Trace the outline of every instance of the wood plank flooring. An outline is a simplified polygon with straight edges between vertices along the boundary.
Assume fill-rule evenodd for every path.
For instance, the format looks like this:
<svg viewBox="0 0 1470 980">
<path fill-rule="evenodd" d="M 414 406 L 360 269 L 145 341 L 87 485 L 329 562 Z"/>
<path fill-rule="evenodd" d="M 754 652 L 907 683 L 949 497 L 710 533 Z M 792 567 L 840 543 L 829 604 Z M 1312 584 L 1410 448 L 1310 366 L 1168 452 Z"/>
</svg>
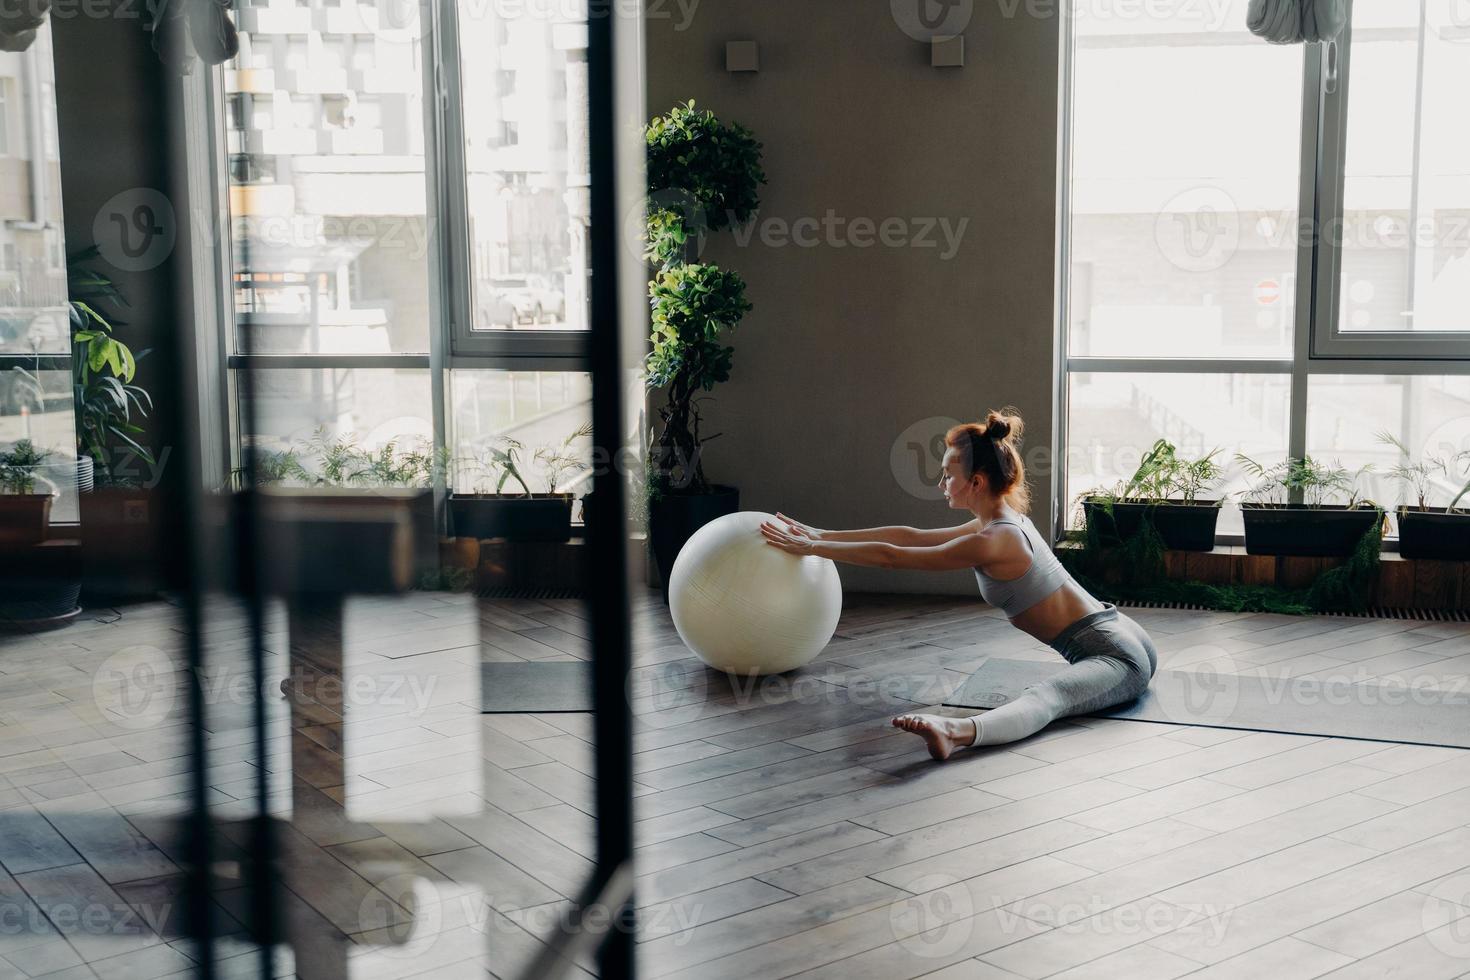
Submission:
<svg viewBox="0 0 1470 980">
<path fill-rule="evenodd" d="M 707 672 L 682 645 L 655 593 L 636 596 L 635 665 L 627 690 L 635 715 L 639 975 L 656 978 L 1068 978 L 1361 977 L 1470 978 L 1470 751 L 1090 718 L 1062 721 L 1026 741 L 931 762 L 916 739 L 887 725 L 892 713 L 934 707 L 988 656 L 1054 658 L 976 599 L 849 595 L 837 635 L 818 661 L 793 675 L 750 683 Z M 280 821 L 281 913 L 293 941 L 276 956 L 277 974 L 311 977 L 517 977 L 565 918 L 593 865 L 595 768 L 589 715 L 480 715 L 480 662 L 588 658 L 586 611 L 578 601 L 477 600 L 444 593 L 347 603 L 340 718 L 326 677 L 293 673 L 284 613 L 273 609 L 266 637 L 266 771 L 258 769 L 247 639 L 239 609 L 216 603 L 206 617 L 207 785 L 217 824 L 215 918 L 221 976 L 256 977 L 258 958 L 243 929 L 247 898 L 240 870 L 261 785 Z M 162 603 L 89 613 L 62 631 L 0 640 L 0 978 L 191 977 L 197 952 L 183 936 L 181 816 L 187 812 L 190 773 L 182 628 L 174 608 Z M 1339 680 L 1366 692 L 1388 685 L 1470 693 L 1470 624 L 1130 609 L 1155 637 L 1164 668 Z M 294 720 L 280 687 L 288 677 L 319 698 L 299 702 Z"/>
</svg>

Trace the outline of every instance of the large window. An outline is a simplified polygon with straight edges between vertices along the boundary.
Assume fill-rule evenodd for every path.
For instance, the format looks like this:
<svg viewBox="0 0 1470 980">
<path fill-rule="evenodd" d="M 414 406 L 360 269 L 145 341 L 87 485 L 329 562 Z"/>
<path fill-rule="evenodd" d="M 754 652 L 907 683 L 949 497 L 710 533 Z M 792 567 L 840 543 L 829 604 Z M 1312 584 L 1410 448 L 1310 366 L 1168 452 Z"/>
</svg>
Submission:
<svg viewBox="0 0 1470 980">
<path fill-rule="evenodd" d="M 585 379 L 587 170 L 585 23 L 543 5 L 309 3 L 253 3 L 240 9 L 241 52 L 226 74 L 221 117 L 227 130 L 234 287 L 230 360 L 237 389 L 238 441 L 277 453 L 327 439 L 352 439 L 362 450 L 431 443 L 459 459 L 504 438 L 559 444 L 582 426 L 590 411 Z M 437 79 L 455 96 L 432 98 Z"/>
<path fill-rule="evenodd" d="M 1264 463 L 1304 454 L 1385 471 L 1397 458 L 1384 433 L 1401 440 L 1412 452 L 1450 455 L 1470 447 L 1470 360 L 1470 150 L 1456 109 L 1470 79 L 1470 28 L 1442 5 L 1420 0 L 1353 0 L 1349 29 L 1334 48 L 1270 45 L 1246 31 L 1247 2 L 1117 5 L 1108 0 L 1077 0 L 1071 6 L 1067 142 L 1065 453 L 1057 489 L 1067 496 L 1062 519 L 1073 522 L 1077 495 L 1125 476 L 1155 439 L 1168 438 L 1191 455 L 1218 449 L 1227 464 L 1238 451 Z M 1392 506 L 1405 496 L 1397 482 L 1369 473 L 1365 487 L 1374 499 Z M 1227 539 L 1241 531 L 1238 509 L 1227 505 L 1219 527 Z M 1245 475 L 1231 464 L 1222 491 L 1242 489 Z"/>
<path fill-rule="evenodd" d="M 62 224 L 59 159 L 56 140 L 51 29 L 48 22 L 37 30 L 35 39 L 24 51 L 0 51 L 0 448 L 7 448 L 23 438 L 52 453 L 43 481 L 61 493 L 52 508 L 52 522 L 77 521 L 76 443 L 71 370 L 69 316 Z"/>
</svg>

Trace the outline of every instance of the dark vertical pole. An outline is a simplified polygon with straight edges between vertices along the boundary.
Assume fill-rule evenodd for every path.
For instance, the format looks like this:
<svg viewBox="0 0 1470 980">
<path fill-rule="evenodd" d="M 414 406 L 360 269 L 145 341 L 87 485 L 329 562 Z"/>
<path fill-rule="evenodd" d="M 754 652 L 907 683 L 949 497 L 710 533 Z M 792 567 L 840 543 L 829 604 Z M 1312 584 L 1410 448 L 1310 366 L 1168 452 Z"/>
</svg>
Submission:
<svg viewBox="0 0 1470 980">
<path fill-rule="evenodd" d="M 258 947 L 258 977 L 275 977 L 274 948 L 280 937 L 277 915 L 276 842 L 270 808 L 268 726 L 264 636 L 266 624 L 265 574 L 263 564 L 263 534 L 257 485 L 256 457 L 248 440 L 256 433 L 254 369 L 248 360 L 236 373 L 237 414 L 241 445 L 241 486 L 229 514 L 236 531 L 233 541 L 238 590 L 245 607 L 250 641 L 248 649 L 253 693 L 252 722 L 255 733 L 255 782 L 256 810 L 250 821 L 251 858 L 246 869 L 250 932 Z M 232 336 L 238 352 L 247 355 L 251 352 L 251 333 L 232 324 L 226 336 Z M 251 272 L 251 243 L 248 236 L 231 251 L 241 258 L 236 272 Z"/>
<path fill-rule="evenodd" d="M 590 176 L 589 242 L 591 278 L 589 357 L 592 379 L 592 416 L 595 459 L 611 461 L 594 475 L 593 513 L 588 532 L 590 599 L 592 617 L 596 763 L 597 873 L 599 885 L 605 884 L 617 868 L 632 860 L 632 715 L 625 693 L 631 655 L 626 549 L 625 482 L 617 466 L 623 421 L 618 284 L 619 221 L 616 213 L 614 15 L 609 0 L 593 0 L 588 9 L 589 168 Z M 600 976 L 606 980 L 625 980 L 634 976 L 634 946 L 631 928 L 633 901 L 631 894 L 625 906 L 613 911 L 613 921 L 627 927 L 613 928 L 600 952 Z"/>
<path fill-rule="evenodd" d="M 166 272 L 172 285 L 167 341 L 161 345 L 162 377 L 172 381 L 175 395 L 160 414 L 160 431 L 173 465 L 164 467 L 159 480 L 162 519 L 155 530 L 163 539 L 159 551 L 165 587 L 179 595 L 186 658 L 190 809 L 184 827 L 185 872 L 185 933 L 196 942 L 196 977 L 213 980 L 215 973 L 213 900 L 212 896 L 213 830 L 208 807 L 206 724 L 207 709 L 203 684 L 203 623 L 204 591 L 211 576 L 204 540 L 202 454 L 198 402 L 214 393 L 199 391 L 193 372 L 196 354 L 191 315 L 193 290 L 189 228 L 179 227 L 174 250 L 161 270 Z M 161 74 L 161 101 L 165 108 L 165 191 L 178 217 L 191 214 L 187 146 L 193 135 L 186 128 L 183 88 L 178 77 L 166 70 Z M 174 19 L 166 30 L 181 31 L 182 19 Z"/>
<path fill-rule="evenodd" d="M 267 672 L 265 667 L 266 581 L 263 532 L 255 455 L 248 440 L 256 433 L 254 369 L 247 360 L 235 373 L 236 415 L 240 444 L 239 487 L 226 487 L 226 526 L 234 532 L 225 543 L 234 574 L 232 583 L 244 607 L 249 641 L 247 650 L 252 690 L 251 721 L 254 732 L 254 779 L 255 811 L 249 819 L 249 858 L 245 867 L 247 933 L 257 945 L 257 977 L 275 977 L 275 946 L 282 938 L 276 897 L 278 891 L 275 826 L 270 811 Z M 248 226 L 240 231 L 241 240 L 235 243 L 232 225 L 216 230 L 223 254 L 231 257 L 231 277 L 252 273 L 252 245 Z M 250 354 L 252 335 L 248 329 L 240 330 L 233 302 L 227 305 L 226 344 L 235 348 L 222 350 L 221 355 Z M 242 99 L 244 118 L 236 121 L 241 133 L 249 132 L 255 96 Z M 236 20 L 243 4 L 233 4 Z"/>
</svg>

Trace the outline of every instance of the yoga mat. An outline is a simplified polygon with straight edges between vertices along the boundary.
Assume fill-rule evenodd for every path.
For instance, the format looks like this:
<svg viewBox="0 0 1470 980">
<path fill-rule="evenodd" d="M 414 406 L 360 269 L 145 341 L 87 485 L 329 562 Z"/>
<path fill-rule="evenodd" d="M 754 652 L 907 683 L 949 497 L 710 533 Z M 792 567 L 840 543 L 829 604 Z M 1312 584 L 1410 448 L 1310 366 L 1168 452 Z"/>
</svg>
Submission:
<svg viewBox="0 0 1470 980">
<path fill-rule="evenodd" d="M 1192 671 L 1158 670 L 1146 692 L 1136 700 L 1089 715 L 1151 722 L 1466 748 L 1470 748 L 1470 688 L 1435 690 L 1419 685 L 1372 685 L 1311 678 L 1276 678 L 1219 674 L 1209 670 Z M 944 704 L 954 707 L 991 709 L 1011 701 L 1026 687 L 1066 668 L 1067 664 L 990 658 Z"/>
<path fill-rule="evenodd" d="M 591 712 L 593 708 L 591 664 L 587 662 L 554 661 L 545 663 L 531 662 L 498 662 L 481 664 L 481 685 L 482 713 L 530 713 Z"/>
</svg>

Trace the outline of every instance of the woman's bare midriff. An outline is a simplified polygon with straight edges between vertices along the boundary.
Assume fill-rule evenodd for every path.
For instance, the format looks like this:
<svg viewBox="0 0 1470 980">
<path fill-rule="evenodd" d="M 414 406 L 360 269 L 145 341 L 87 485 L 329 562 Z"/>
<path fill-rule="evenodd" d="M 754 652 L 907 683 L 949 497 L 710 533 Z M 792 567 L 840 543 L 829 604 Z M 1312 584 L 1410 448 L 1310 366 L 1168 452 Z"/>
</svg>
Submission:
<svg viewBox="0 0 1470 980">
<path fill-rule="evenodd" d="M 1101 610 L 1105 607 L 1089 594 L 1068 582 L 1039 602 L 1010 620 L 1012 624 L 1047 645 L 1066 628 L 1087 615 Z"/>
</svg>

